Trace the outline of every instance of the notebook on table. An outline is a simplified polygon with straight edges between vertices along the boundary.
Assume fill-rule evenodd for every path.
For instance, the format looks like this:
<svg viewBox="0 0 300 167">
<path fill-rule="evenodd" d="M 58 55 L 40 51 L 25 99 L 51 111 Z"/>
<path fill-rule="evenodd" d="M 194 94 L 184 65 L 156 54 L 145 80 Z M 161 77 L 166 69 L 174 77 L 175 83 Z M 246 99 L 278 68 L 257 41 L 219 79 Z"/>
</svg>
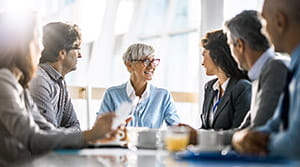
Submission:
<svg viewBox="0 0 300 167">
<path fill-rule="evenodd" d="M 174 154 L 175 159 L 180 160 L 200 161 L 219 161 L 223 163 L 230 162 L 228 163 L 234 162 L 253 163 L 266 163 L 283 164 L 287 164 L 292 162 L 293 161 L 280 157 L 267 157 L 248 155 L 243 155 L 239 154 L 234 151 L 230 151 L 226 154 L 222 154 L 221 151 L 213 151 L 197 152 L 193 152 L 189 150 L 185 151 Z"/>
</svg>

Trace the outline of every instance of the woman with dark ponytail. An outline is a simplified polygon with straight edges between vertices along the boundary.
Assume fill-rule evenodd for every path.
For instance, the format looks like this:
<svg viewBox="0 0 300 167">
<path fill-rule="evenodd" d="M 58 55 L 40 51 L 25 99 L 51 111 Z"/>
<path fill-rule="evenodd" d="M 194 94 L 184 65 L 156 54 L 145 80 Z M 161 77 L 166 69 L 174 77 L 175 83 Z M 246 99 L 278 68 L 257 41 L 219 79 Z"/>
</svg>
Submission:
<svg viewBox="0 0 300 167">
<path fill-rule="evenodd" d="M 205 88 L 205 96 L 201 118 L 202 123 L 201 128 L 206 129 L 222 130 L 237 128 L 243 120 L 250 107 L 251 99 L 251 83 L 247 79 L 246 71 L 241 71 L 231 54 L 226 35 L 222 30 L 215 31 L 206 33 L 205 37 L 201 41 L 201 46 L 204 48 L 202 53 L 203 59 L 202 64 L 206 70 L 206 74 L 210 76 L 214 74 L 217 78 L 213 79 L 206 83 Z"/>
</svg>

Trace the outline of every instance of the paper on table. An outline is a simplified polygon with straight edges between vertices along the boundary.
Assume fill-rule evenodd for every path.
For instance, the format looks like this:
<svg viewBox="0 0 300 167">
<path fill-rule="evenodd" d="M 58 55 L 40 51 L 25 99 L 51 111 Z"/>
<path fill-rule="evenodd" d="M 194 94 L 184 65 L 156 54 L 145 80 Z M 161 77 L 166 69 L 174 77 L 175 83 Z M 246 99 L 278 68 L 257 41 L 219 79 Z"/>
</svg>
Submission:
<svg viewBox="0 0 300 167">
<path fill-rule="evenodd" d="M 132 118 L 134 115 L 135 108 L 139 102 L 140 99 L 137 97 L 132 101 L 132 107 L 131 105 L 132 108 L 131 109 L 132 111 L 130 115 Z"/>
<path fill-rule="evenodd" d="M 132 108 L 132 104 L 128 102 L 125 102 L 121 104 L 115 112 L 116 116 L 113 121 L 112 127 L 113 129 L 117 129 L 118 126 L 121 125 L 122 122 L 126 120 L 126 117 L 127 119 L 130 113 Z"/>
</svg>

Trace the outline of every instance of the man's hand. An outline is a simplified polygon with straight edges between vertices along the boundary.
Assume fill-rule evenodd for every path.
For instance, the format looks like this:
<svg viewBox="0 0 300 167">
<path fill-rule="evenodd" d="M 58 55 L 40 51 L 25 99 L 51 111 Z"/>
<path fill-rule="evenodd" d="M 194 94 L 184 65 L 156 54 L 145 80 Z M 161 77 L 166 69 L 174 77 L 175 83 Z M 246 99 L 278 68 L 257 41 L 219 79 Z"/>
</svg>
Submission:
<svg viewBox="0 0 300 167">
<path fill-rule="evenodd" d="M 232 144 L 237 151 L 241 153 L 249 154 L 253 154 L 266 155 L 268 151 L 267 148 L 269 139 L 269 135 L 266 134 L 261 132 L 253 131 L 246 129 L 244 130 L 239 131 L 235 133 L 234 134 L 232 140 Z"/>
<path fill-rule="evenodd" d="M 86 143 L 94 141 L 98 139 L 101 139 L 107 137 L 109 134 L 109 137 L 113 137 L 116 133 L 116 132 L 112 130 L 112 125 L 113 119 L 115 116 L 115 114 L 111 112 L 107 113 L 106 113 L 98 117 L 92 129 L 84 132 L 84 139 Z"/>
<path fill-rule="evenodd" d="M 129 116 L 129 117 L 125 119 L 125 121 L 117 128 L 120 129 L 125 129 L 127 124 L 132 120 L 132 116 Z"/>
<path fill-rule="evenodd" d="M 127 139 L 126 126 L 132 119 L 132 117 L 128 117 L 117 129 L 113 130 L 110 132 L 105 134 L 105 137 L 96 141 L 97 142 L 103 143 L 107 143 L 112 142 L 116 140 L 125 140 Z M 123 134 L 123 135 L 120 134 L 124 133 Z"/>
</svg>

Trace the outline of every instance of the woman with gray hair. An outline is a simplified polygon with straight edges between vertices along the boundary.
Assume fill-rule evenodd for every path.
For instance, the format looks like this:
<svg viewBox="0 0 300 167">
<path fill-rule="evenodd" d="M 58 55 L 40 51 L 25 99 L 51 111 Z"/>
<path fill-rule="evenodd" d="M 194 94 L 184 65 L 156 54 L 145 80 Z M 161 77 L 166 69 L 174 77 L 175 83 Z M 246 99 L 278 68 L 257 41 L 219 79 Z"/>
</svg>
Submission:
<svg viewBox="0 0 300 167">
<path fill-rule="evenodd" d="M 167 125 L 177 125 L 179 122 L 179 118 L 176 112 L 176 109 L 172 98 L 170 94 L 167 90 L 153 86 L 153 85 L 148 82 L 152 79 L 153 75 L 156 68 L 160 63 L 160 59 L 154 57 L 154 50 L 152 46 L 144 44 L 137 43 L 130 46 L 124 54 L 123 59 L 125 65 L 130 74 L 130 77 L 129 81 L 118 86 L 108 88 L 103 98 L 100 110 L 97 114 L 98 115 L 108 112 L 112 112 L 116 111 L 121 104 L 125 102 L 133 103 L 133 108 L 131 112 L 132 118 L 128 125 L 129 126 L 139 127 L 160 128 L 164 121 L 165 121 Z"/>
</svg>

